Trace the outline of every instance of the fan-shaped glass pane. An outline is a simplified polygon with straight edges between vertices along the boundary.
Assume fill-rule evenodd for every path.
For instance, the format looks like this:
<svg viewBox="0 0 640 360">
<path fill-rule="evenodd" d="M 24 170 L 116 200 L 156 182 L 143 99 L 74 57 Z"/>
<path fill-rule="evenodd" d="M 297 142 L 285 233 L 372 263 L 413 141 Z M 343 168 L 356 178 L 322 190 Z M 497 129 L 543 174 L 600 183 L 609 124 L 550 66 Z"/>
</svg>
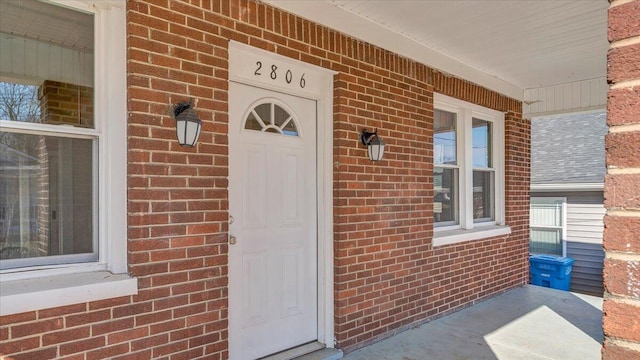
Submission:
<svg viewBox="0 0 640 360">
<path fill-rule="evenodd" d="M 284 124 L 284 123 L 290 116 L 288 112 L 287 112 L 279 106 L 274 104 L 274 124 L 280 127 Z"/>
<path fill-rule="evenodd" d="M 282 128 L 283 134 L 293 136 L 298 136 L 298 133 L 295 124 L 295 123 L 292 118 L 291 121 L 290 121 Z"/>
<path fill-rule="evenodd" d="M 253 113 L 250 113 L 246 120 L 245 125 L 245 129 L 252 130 L 261 131 L 263 127 L 263 126 L 256 118 Z"/>
<path fill-rule="evenodd" d="M 249 114 L 245 120 L 245 124 L 244 129 L 271 133 L 281 134 L 291 136 L 299 136 L 296 123 L 291 114 L 289 113 L 282 107 L 273 103 L 262 103 L 264 104 L 257 105 Z"/>
<path fill-rule="evenodd" d="M 271 124 L 271 104 L 267 103 L 263 104 L 260 104 L 254 108 L 254 112 L 260 117 L 265 124 Z"/>
</svg>

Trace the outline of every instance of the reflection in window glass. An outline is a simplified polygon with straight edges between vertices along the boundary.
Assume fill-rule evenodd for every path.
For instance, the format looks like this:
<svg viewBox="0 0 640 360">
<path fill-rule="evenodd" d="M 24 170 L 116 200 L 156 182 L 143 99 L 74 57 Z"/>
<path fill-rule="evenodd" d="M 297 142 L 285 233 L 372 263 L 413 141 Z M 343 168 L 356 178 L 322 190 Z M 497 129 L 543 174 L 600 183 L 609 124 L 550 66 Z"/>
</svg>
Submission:
<svg viewBox="0 0 640 360">
<path fill-rule="evenodd" d="M 456 114 L 436 109 L 434 112 L 434 161 L 436 165 L 447 164 L 453 165 L 457 164 L 457 160 L 456 143 L 457 139 L 456 130 Z"/>
<path fill-rule="evenodd" d="M 10 267 L 5 260 L 61 255 L 94 253 L 93 234 L 93 140 L 1 132 L 0 137 L 0 259 L 0 268 Z"/>
<path fill-rule="evenodd" d="M 434 220 L 436 226 L 449 225 L 454 225 L 458 223 L 458 169 L 450 168 L 442 168 L 436 167 L 434 171 Z"/>
<path fill-rule="evenodd" d="M 270 124 L 271 120 L 271 104 L 267 103 L 263 104 L 261 104 L 255 107 L 254 110 L 255 114 L 264 122 L 266 122 L 263 124 Z"/>
<path fill-rule="evenodd" d="M 493 171 L 479 171 L 473 170 L 473 218 L 475 222 L 490 221 L 494 219 L 494 206 L 493 202 L 494 196 L 493 197 L 494 190 Z"/>
<path fill-rule="evenodd" d="M 60 124 L 94 128 L 93 110 L 93 84 L 94 36 L 93 15 L 80 12 L 39 1 L 0 1 L 0 11 L 3 15 L 0 24 L 0 36 L 8 41 L 2 41 L 0 53 L 9 54 L 5 63 L 3 56 L 2 79 L 0 86 L 0 120 L 53 124 Z"/>
<path fill-rule="evenodd" d="M 41 112 L 40 101 L 38 97 L 38 86 L 7 82 L 0 82 L 0 120 L 37 123 L 41 122 Z"/>
<path fill-rule="evenodd" d="M 254 112 L 250 113 L 246 120 L 245 125 L 245 129 L 260 131 L 261 131 L 264 126 L 260 123 L 258 119 L 254 114 Z"/>
<path fill-rule="evenodd" d="M 291 120 L 287 122 L 285 126 L 283 127 L 282 128 L 283 134 L 293 136 L 298 136 L 298 134 L 295 123 L 290 117 Z"/>
<path fill-rule="evenodd" d="M 96 261 L 98 257 L 95 230 L 96 210 L 94 180 L 97 176 L 93 171 L 99 167 L 94 162 L 94 147 L 100 140 L 100 135 L 77 135 L 83 130 L 68 132 L 73 127 L 94 128 L 94 16 L 42 1 L 11 1 L 1 0 L 0 5 L 0 38 L 0 54 L 3 54 L 2 77 L 0 84 L 0 121 L 5 122 L 0 128 L 0 269 Z M 71 125 L 52 127 L 48 136 L 37 133 L 31 123 L 50 125 Z M 18 132 L 15 122 L 24 122 Z"/>
<path fill-rule="evenodd" d="M 458 179 L 457 156 L 457 141 L 456 114 L 436 109 L 434 111 L 434 161 L 435 165 L 442 165 L 434 167 L 434 221 L 436 226 L 451 225 L 458 224 Z"/>
<path fill-rule="evenodd" d="M 490 122 L 473 118 L 472 133 L 473 164 L 474 167 L 488 168 L 492 168 L 492 136 L 491 138 L 492 130 L 492 123 Z"/>
<path fill-rule="evenodd" d="M 273 124 L 279 127 L 282 127 L 285 122 L 291 118 L 290 114 L 285 110 L 279 106 L 274 104 L 274 115 Z"/>
</svg>

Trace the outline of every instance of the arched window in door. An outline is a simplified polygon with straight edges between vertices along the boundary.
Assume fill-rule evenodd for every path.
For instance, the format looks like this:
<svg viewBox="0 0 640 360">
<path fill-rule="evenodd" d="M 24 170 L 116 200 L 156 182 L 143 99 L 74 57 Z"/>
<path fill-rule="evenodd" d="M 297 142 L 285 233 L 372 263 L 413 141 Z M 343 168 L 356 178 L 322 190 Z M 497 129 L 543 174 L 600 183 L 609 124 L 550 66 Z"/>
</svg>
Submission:
<svg viewBox="0 0 640 360">
<path fill-rule="evenodd" d="M 249 113 L 245 121 L 244 129 L 272 133 L 276 133 L 289 136 L 299 136 L 297 124 L 293 116 L 286 110 L 277 104 L 270 102 L 266 102 L 255 106 Z"/>
</svg>

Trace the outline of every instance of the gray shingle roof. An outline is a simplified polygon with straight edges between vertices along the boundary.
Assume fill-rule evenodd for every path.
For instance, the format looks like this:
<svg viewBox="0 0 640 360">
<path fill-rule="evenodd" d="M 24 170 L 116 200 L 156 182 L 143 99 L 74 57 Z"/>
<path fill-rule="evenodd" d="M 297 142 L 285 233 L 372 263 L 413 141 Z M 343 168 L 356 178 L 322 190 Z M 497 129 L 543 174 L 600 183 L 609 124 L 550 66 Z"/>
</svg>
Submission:
<svg viewBox="0 0 640 360">
<path fill-rule="evenodd" d="M 607 132 L 606 117 L 606 112 L 602 110 L 597 112 L 556 115 L 533 118 L 531 129 L 531 184 L 595 183 L 603 183 L 605 173 L 605 150 L 604 137 Z"/>
</svg>

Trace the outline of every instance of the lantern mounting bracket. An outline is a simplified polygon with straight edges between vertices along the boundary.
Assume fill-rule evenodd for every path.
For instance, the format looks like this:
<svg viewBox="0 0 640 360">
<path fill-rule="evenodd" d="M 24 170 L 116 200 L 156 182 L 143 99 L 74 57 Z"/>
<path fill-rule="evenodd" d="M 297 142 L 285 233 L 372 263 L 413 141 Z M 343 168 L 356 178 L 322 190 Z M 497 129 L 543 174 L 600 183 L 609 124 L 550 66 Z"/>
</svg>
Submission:
<svg viewBox="0 0 640 360">
<path fill-rule="evenodd" d="M 368 132 L 367 129 L 363 129 L 360 135 L 360 139 L 363 145 L 369 145 L 374 138 L 378 136 L 377 133 L 377 127 L 374 132 Z"/>
</svg>

